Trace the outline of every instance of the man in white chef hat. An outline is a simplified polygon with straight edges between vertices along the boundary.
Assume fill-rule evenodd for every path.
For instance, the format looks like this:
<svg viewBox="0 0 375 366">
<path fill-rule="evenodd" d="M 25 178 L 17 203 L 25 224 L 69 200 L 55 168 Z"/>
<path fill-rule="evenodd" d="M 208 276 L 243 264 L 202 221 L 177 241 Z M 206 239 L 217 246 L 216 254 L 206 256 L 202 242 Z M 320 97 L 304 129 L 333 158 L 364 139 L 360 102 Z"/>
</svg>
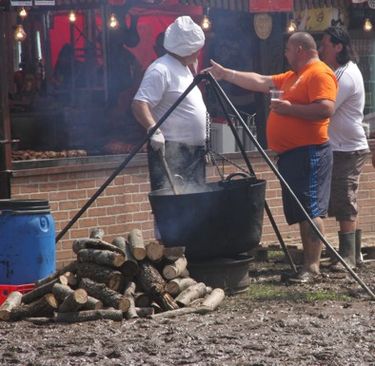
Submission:
<svg viewBox="0 0 375 366">
<path fill-rule="evenodd" d="M 148 131 L 152 128 L 175 102 L 193 81 L 191 67 L 196 65 L 201 48 L 204 46 L 205 38 L 203 31 L 189 16 L 180 16 L 165 30 L 164 47 L 167 53 L 152 63 L 147 69 L 139 89 L 134 98 L 132 105 L 132 110 L 139 123 Z M 180 175 L 185 183 L 202 185 L 205 181 L 205 155 L 206 121 L 207 111 L 199 88 L 195 87 L 162 124 L 158 130 L 152 135 L 148 148 L 148 153 L 151 190 L 170 187 L 160 158 L 165 157 L 172 175 Z"/>
</svg>

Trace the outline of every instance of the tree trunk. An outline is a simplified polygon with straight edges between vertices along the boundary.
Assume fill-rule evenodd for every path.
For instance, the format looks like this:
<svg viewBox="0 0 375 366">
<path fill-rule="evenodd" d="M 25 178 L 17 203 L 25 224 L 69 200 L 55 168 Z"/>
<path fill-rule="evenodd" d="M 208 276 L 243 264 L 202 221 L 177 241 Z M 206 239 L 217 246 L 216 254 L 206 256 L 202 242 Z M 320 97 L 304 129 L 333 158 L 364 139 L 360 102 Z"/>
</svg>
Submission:
<svg viewBox="0 0 375 366">
<path fill-rule="evenodd" d="M 183 307 L 187 307 L 193 300 L 203 297 L 206 295 L 206 285 L 202 282 L 201 282 L 189 287 L 180 293 L 175 300 L 177 304 Z"/>
<path fill-rule="evenodd" d="M 59 307 L 58 312 L 64 313 L 71 312 L 75 312 L 81 309 L 86 304 L 88 300 L 88 296 L 86 291 L 83 289 L 79 289 L 75 290 L 67 296 Z"/>
<path fill-rule="evenodd" d="M 122 254 L 124 254 L 122 250 L 116 246 L 100 239 L 97 239 L 86 238 L 82 239 L 78 239 L 74 241 L 72 246 L 73 252 L 77 254 L 81 249 L 90 249 L 107 250 L 116 252 Z"/>
<path fill-rule="evenodd" d="M 148 259 L 154 262 L 158 262 L 159 261 L 163 258 L 164 252 L 164 245 L 161 244 L 157 241 L 150 241 L 146 246 L 146 255 Z"/>
<path fill-rule="evenodd" d="M 106 286 L 115 291 L 119 289 L 123 283 L 123 278 L 121 272 L 113 269 L 109 267 L 102 266 L 94 263 L 86 263 L 82 262 L 78 264 L 77 269 L 77 273 L 80 278 L 89 278 L 93 281 L 106 284 Z"/>
<path fill-rule="evenodd" d="M 215 310 L 225 298 L 225 294 L 223 289 L 219 288 L 215 288 L 204 300 L 202 304 L 202 306 L 204 306 L 210 308 L 211 310 Z"/>
<path fill-rule="evenodd" d="M 130 319 L 138 317 L 137 313 L 135 309 L 135 303 L 134 298 L 136 286 L 137 285 L 133 282 L 129 282 L 124 292 L 124 296 L 129 300 L 129 308 L 126 314 L 127 319 Z"/>
<path fill-rule="evenodd" d="M 146 251 L 144 243 L 143 236 L 141 230 L 137 229 L 132 229 L 128 235 L 128 240 L 131 250 L 132 253 L 135 259 L 139 260 L 137 261 L 143 260 L 146 256 Z"/>
<path fill-rule="evenodd" d="M 100 310 L 89 310 L 77 312 L 67 313 L 57 313 L 55 317 L 55 321 L 58 322 L 70 323 L 90 321 L 104 319 L 109 319 L 115 321 L 123 321 L 123 315 L 121 310 L 109 309 L 102 309 Z"/>
<path fill-rule="evenodd" d="M 77 262 L 75 261 L 73 261 L 61 269 L 46 277 L 42 279 L 35 282 L 35 286 L 38 287 L 49 282 L 50 282 L 66 272 L 70 272 L 74 273 L 76 272 Z"/>
<path fill-rule="evenodd" d="M 91 249 L 81 249 L 77 254 L 78 262 L 84 262 L 95 263 L 101 265 L 112 267 L 120 267 L 125 261 L 125 255 L 115 252 L 107 250 Z"/>
<path fill-rule="evenodd" d="M 165 281 L 157 270 L 151 264 L 146 262 L 140 263 L 139 281 L 143 289 L 147 293 L 165 310 L 169 310 L 178 308 L 178 306 L 173 299 L 169 294 L 165 292 Z"/>
<path fill-rule="evenodd" d="M 186 268 L 187 264 L 187 261 L 185 256 L 179 258 L 173 263 L 165 266 L 163 270 L 163 276 L 168 280 L 170 280 L 180 276 Z"/>
<path fill-rule="evenodd" d="M 102 240 L 105 234 L 104 230 L 101 228 L 94 228 L 90 230 L 89 238 L 95 239 L 99 239 Z"/>
<path fill-rule="evenodd" d="M 118 236 L 112 240 L 112 244 L 119 248 L 124 252 L 125 252 L 127 243 L 125 238 L 121 236 Z"/>
<path fill-rule="evenodd" d="M 185 247 L 166 247 L 164 248 L 164 252 L 163 254 L 165 258 L 171 261 L 175 261 L 176 260 L 180 257 L 184 256 L 185 252 Z"/>
<path fill-rule="evenodd" d="M 52 316 L 54 311 L 58 308 L 58 303 L 55 297 L 52 293 L 48 293 L 41 298 L 29 304 L 25 305 L 21 305 L 16 307 L 11 311 L 10 320 L 18 320 L 29 317 Z"/>
<path fill-rule="evenodd" d="M 177 316 L 185 315 L 194 313 L 201 314 L 205 314 L 209 313 L 212 309 L 205 307 L 199 307 L 195 308 L 191 307 L 186 307 L 188 308 L 182 308 L 161 313 L 152 315 L 151 318 L 154 319 L 173 318 Z"/>
<path fill-rule="evenodd" d="M 129 299 L 115 291 L 112 290 L 104 285 L 105 284 L 95 282 L 87 278 L 83 278 L 80 282 L 80 287 L 86 290 L 89 295 L 102 301 L 105 306 L 112 307 L 120 310 L 124 312 L 128 311 L 130 304 Z"/>
<path fill-rule="evenodd" d="M 173 279 L 166 284 L 166 291 L 173 296 L 176 296 L 184 290 L 189 287 L 196 284 L 197 283 L 194 279 L 187 277 L 189 278 L 177 278 Z"/>
<path fill-rule="evenodd" d="M 59 277 L 38 287 L 27 293 L 22 296 L 22 303 L 27 304 L 28 304 L 42 297 L 46 294 L 52 292 L 52 289 L 55 284 L 58 283 L 62 284 L 67 285 L 67 279 L 62 275 L 59 276 Z"/>
<path fill-rule="evenodd" d="M 4 302 L 0 307 L 0 319 L 5 321 L 9 321 L 11 313 L 12 309 L 13 309 L 21 304 L 22 298 L 22 293 L 17 291 L 15 291 L 10 293 Z"/>
<path fill-rule="evenodd" d="M 132 278 L 137 274 L 139 269 L 137 260 L 134 257 L 131 251 L 131 249 L 128 243 L 126 243 L 125 246 L 125 261 L 121 267 L 119 269 L 123 274 L 124 276 L 128 278 Z"/>
</svg>

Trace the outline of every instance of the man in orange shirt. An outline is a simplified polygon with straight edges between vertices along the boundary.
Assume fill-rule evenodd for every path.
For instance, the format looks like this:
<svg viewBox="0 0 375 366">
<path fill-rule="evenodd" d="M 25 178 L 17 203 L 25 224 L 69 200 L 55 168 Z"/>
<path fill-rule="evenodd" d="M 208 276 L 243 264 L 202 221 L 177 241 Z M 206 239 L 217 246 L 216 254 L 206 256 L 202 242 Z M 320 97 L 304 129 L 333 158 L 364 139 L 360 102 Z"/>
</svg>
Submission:
<svg viewBox="0 0 375 366">
<path fill-rule="evenodd" d="M 334 74 L 329 67 L 319 60 L 316 43 L 310 34 L 303 32 L 296 32 L 289 37 L 285 51 L 285 55 L 292 71 L 276 75 L 262 75 L 251 72 L 241 72 L 225 68 L 211 60 L 212 66 L 204 71 L 210 71 L 218 80 L 222 79 L 249 90 L 266 93 L 275 88 L 284 91 L 281 99 L 271 100 L 269 117 L 267 123 L 267 139 L 269 147 L 278 154 L 278 169 L 320 231 L 324 232 L 323 219 L 327 213 L 329 199 L 332 164 L 332 153 L 328 136 L 328 130 L 329 118 L 333 115 L 337 88 L 337 82 Z M 304 250 L 304 264 L 302 269 L 295 278 L 289 279 L 293 282 L 307 282 L 314 279 L 319 273 L 319 267 L 322 243 L 299 207 L 286 189 L 282 187 L 284 211 L 288 224 L 299 223 L 301 238 Z"/>
</svg>

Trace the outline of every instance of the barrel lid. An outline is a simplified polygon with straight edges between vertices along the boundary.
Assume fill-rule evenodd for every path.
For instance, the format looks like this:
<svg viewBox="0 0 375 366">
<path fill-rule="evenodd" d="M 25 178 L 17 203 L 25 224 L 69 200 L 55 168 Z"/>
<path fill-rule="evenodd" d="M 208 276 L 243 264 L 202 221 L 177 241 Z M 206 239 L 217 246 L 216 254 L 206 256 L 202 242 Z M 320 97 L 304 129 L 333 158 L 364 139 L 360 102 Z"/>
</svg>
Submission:
<svg viewBox="0 0 375 366">
<path fill-rule="evenodd" d="M 13 211 L 32 211 L 49 210 L 50 208 L 48 200 L 43 200 L 29 199 L 25 200 L 19 199 L 0 199 L 0 211 L 12 210 Z"/>
</svg>

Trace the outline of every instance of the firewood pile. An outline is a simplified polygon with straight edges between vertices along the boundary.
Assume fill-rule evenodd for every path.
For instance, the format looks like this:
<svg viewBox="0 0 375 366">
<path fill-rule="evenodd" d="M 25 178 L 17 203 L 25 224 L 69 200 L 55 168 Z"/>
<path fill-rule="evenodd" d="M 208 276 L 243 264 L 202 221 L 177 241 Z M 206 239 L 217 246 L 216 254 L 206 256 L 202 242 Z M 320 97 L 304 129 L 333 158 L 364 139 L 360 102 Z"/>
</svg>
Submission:
<svg viewBox="0 0 375 366">
<path fill-rule="evenodd" d="M 0 307 L 0 320 L 8 321 L 27 320 L 37 323 L 60 322 L 70 323 L 101 319 L 121 320 L 145 317 L 157 318 L 174 317 L 182 314 L 193 313 L 203 314 L 215 310 L 224 298 L 224 291 L 219 288 L 213 289 L 191 278 L 188 273 L 184 247 L 165 247 L 158 241 L 144 242 L 140 229 L 133 229 L 126 238 L 117 236 L 111 243 L 105 241 L 103 229 L 91 229 L 90 237 L 73 241 L 72 248 L 77 258 L 62 269 L 37 282 L 33 290 L 24 294 L 16 291 L 11 293 Z"/>
<path fill-rule="evenodd" d="M 54 159 L 59 158 L 76 157 L 80 157 L 87 156 L 87 152 L 84 150 L 73 150 L 51 151 L 45 151 L 23 150 L 16 150 L 12 152 L 12 160 L 15 161 L 27 160 L 42 159 Z"/>
</svg>

